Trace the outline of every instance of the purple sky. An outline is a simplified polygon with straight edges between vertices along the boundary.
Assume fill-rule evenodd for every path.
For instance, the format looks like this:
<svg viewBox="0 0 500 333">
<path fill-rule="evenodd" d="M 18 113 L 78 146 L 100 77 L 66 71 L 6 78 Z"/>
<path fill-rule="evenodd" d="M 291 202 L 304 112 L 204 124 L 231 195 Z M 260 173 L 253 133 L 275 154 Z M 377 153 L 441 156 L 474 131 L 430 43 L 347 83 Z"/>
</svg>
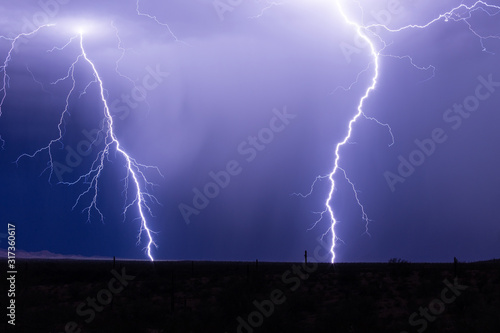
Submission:
<svg viewBox="0 0 500 333">
<path fill-rule="evenodd" d="M 71 172 L 43 173 L 48 161 L 47 153 L 13 163 L 23 152 L 31 154 L 58 136 L 57 126 L 72 81 L 50 84 L 65 75 L 78 55 L 78 39 L 63 50 L 46 51 L 63 46 L 84 27 L 84 48 L 101 76 L 115 122 L 115 131 L 124 149 L 140 163 L 157 166 L 164 178 L 152 171 L 145 174 L 157 185 L 151 190 L 161 205 L 151 205 L 154 216 L 147 218 L 160 248 L 152 250 L 156 259 L 300 261 L 305 250 L 314 250 L 318 238 L 331 226 L 327 216 L 309 231 L 323 209 L 330 185 L 326 180 L 319 182 L 310 198 L 291 196 L 295 192 L 307 193 L 316 176 L 328 174 L 333 166 L 335 145 L 346 136 L 348 123 L 374 75 L 369 49 L 355 40 L 355 30 L 344 22 L 333 0 L 282 0 L 282 5 L 270 6 L 264 1 L 246 1 L 218 14 L 213 0 L 139 1 L 140 9 L 169 27 L 137 13 L 135 1 L 42 0 L 0 5 L 0 35 L 11 37 L 46 23 L 54 23 L 18 45 L 7 68 L 10 80 L 0 119 L 0 133 L 6 144 L 0 155 L 0 217 L 5 231 L 7 222 L 16 224 L 18 249 L 90 256 L 144 257 L 144 243 L 136 245 L 139 224 L 135 208 L 122 221 L 124 160 L 112 152 L 102 175 L 98 204 L 105 217 L 103 225 L 95 213 L 90 224 L 82 211 L 92 198 L 86 196 L 73 212 L 72 207 L 84 187 L 59 185 L 59 180 L 70 182 L 87 171 L 98 149 L 94 146 L 90 156 L 78 156 Z M 332 204 L 338 220 L 336 232 L 341 239 L 336 246 L 336 261 L 385 261 L 394 257 L 415 261 L 481 260 L 497 257 L 500 251 L 500 227 L 497 208 L 500 197 L 499 155 L 500 87 L 484 81 L 500 82 L 500 40 L 492 37 L 481 42 L 465 22 L 437 22 L 425 30 L 412 29 L 399 33 L 380 33 L 388 45 L 381 56 L 379 83 L 364 104 L 364 113 L 392 126 L 395 144 L 386 128 L 363 118 L 356 122 L 350 142 L 342 148 L 340 164 L 358 190 L 358 196 L 371 220 L 368 236 L 350 184 L 338 173 Z M 67 153 L 77 148 L 104 118 L 96 83 L 78 98 L 93 77 L 84 62 L 74 70 L 76 83 L 62 145 L 56 144 L 52 150 L 54 160 L 68 168 Z M 379 1 L 360 1 L 366 23 L 384 19 L 391 28 L 425 23 L 457 5 L 455 1 Z M 196 214 L 184 217 L 179 206 L 195 209 L 192 198 L 228 166 L 233 171 L 229 183 Z M 421 164 L 408 172 L 404 182 L 387 183 L 388 171 L 397 176 L 400 162 L 423 156 L 414 140 L 428 143 L 434 132 L 435 142 Z M 483 10 L 475 10 L 468 22 L 474 31 L 484 36 L 500 35 L 499 16 L 489 17 Z M 455 112 L 454 104 L 480 102 L 475 112 Z M 353 20 L 362 21 L 359 8 L 352 1 L 344 1 Z M 11 42 L 0 38 L 0 59 L 5 59 Z M 416 67 L 433 66 L 436 70 L 417 70 L 404 55 L 410 55 Z M 350 91 L 335 88 L 355 82 Z M 139 92 L 148 94 L 143 101 Z M 488 1 L 500 7 L 500 1 Z"/>
</svg>

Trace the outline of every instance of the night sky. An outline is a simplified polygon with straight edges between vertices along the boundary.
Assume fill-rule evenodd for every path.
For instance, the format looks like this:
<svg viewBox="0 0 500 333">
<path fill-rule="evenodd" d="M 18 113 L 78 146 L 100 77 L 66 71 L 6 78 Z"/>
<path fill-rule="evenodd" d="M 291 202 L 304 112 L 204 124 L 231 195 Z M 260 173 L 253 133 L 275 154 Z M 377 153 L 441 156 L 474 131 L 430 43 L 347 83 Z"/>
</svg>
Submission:
<svg viewBox="0 0 500 333">
<path fill-rule="evenodd" d="M 56 23 L 17 43 L 6 71 L 10 79 L 0 98 L 5 98 L 0 119 L 0 133 L 6 144 L 0 154 L 0 218 L 5 235 L 8 223 L 16 224 L 17 249 L 32 252 L 47 250 L 58 254 L 146 259 L 144 233 L 141 244 L 136 244 L 140 223 L 136 206 L 130 208 L 124 220 L 123 209 L 137 193 L 129 184 L 128 198 L 124 196 L 125 160 L 112 150 L 100 177 L 97 204 L 104 217 L 103 223 L 94 209 L 89 222 L 83 209 L 90 205 L 91 195 L 86 196 L 71 210 L 86 184 L 67 186 L 59 182 L 73 182 L 87 172 L 103 143 L 99 139 L 88 152 L 88 139 L 103 122 L 103 105 L 91 69 L 82 59 L 75 67 L 75 85 L 64 122 L 63 140 L 50 149 L 56 170 L 50 174 L 47 150 L 31 158 L 16 159 L 24 153 L 31 154 L 58 137 L 58 123 L 73 81 L 64 78 L 79 54 L 79 27 L 84 29 L 83 46 L 100 75 L 114 121 L 114 129 L 123 149 L 140 164 L 157 166 L 163 177 L 152 168 L 144 171 L 149 181 L 157 185 L 147 189 L 159 202 L 149 204 L 153 215 L 147 218 L 157 244 L 152 253 L 157 260 L 230 260 L 301 261 L 305 249 L 312 251 L 331 224 L 327 215 L 309 231 L 324 209 L 330 186 L 326 179 L 319 181 L 306 199 L 291 194 L 308 192 L 317 175 L 328 175 L 333 166 L 335 145 L 347 136 L 348 124 L 375 73 L 369 49 L 341 16 L 334 0 L 284 0 L 273 6 L 271 1 L 140 0 L 138 14 L 135 1 L 32 0 L 0 4 L 0 61 L 6 60 L 13 37 L 49 23 Z M 341 148 L 340 164 L 358 191 L 358 197 L 370 219 L 369 236 L 352 188 L 340 172 L 335 175 L 336 187 L 331 204 L 338 220 L 336 262 L 384 262 L 393 257 L 416 262 L 498 259 L 500 251 L 500 161 L 498 146 L 500 142 L 500 13 L 476 9 L 468 21 L 441 20 L 424 29 L 409 29 L 395 34 L 379 30 L 387 48 L 377 39 L 373 42 L 381 53 L 378 83 L 362 107 L 365 114 L 391 126 L 395 141 L 392 147 L 389 129 L 362 117 L 354 124 L 350 142 Z M 359 1 L 360 5 L 346 0 L 345 7 L 353 20 L 370 24 L 377 20 L 393 29 L 412 24 L 422 25 L 458 5 L 458 1 L 402 0 Z M 205 200 L 198 195 L 208 188 L 209 196 Z M 326 233 L 325 242 L 331 245 L 331 233 Z M 500 1 L 487 1 L 500 7 Z"/>
</svg>

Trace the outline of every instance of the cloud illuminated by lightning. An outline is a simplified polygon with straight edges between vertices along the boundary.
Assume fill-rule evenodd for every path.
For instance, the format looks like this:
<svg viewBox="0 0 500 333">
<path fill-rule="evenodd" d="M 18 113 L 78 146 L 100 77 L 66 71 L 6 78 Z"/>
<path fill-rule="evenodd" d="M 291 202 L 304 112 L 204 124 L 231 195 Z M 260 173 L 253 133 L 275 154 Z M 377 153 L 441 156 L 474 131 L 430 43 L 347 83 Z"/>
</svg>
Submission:
<svg viewBox="0 0 500 333">
<path fill-rule="evenodd" d="M 358 192 L 353 183 L 348 177 L 346 171 L 340 167 L 340 149 L 348 143 L 352 135 L 354 125 L 362 115 L 365 118 L 376 122 L 380 125 L 387 127 L 391 135 L 392 141 L 389 146 L 395 142 L 389 125 L 380 122 L 375 118 L 367 116 L 363 111 L 364 103 L 376 87 L 379 76 L 381 57 L 390 57 L 402 60 L 408 60 L 412 66 L 420 70 L 432 70 L 432 75 L 424 81 L 434 78 L 435 67 L 431 65 L 427 66 L 418 66 L 409 55 L 400 56 L 384 53 L 385 49 L 389 46 L 381 37 L 372 30 L 376 28 L 381 28 L 391 33 L 395 33 L 410 29 L 424 29 L 436 22 L 441 21 L 464 22 L 468 28 L 479 40 L 483 51 L 488 52 L 484 44 L 486 39 L 500 39 L 499 35 L 489 35 L 485 36 L 479 33 L 474 29 L 469 21 L 474 11 L 482 11 L 491 17 L 500 13 L 500 6 L 492 5 L 482 1 L 477 1 L 472 5 L 461 4 L 453 9 L 422 25 L 411 24 L 397 29 L 392 29 L 382 24 L 374 24 L 366 25 L 356 22 L 349 17 L 341 4 L 342 0 L 336 0 L 338 10 L 345 22 L 355 30 L 357 35 L 367 43 L 372 60 L 370 64 L 357 75 L 356 80 L 347 87 L 340 87 L 333 91 L 332 95 L 339 89 L 347 91 L 357 84 L 361 75 L 369 71 L 373 66 L 373 74 L 370 84 L 359 101 L 356 114 L 350 119 L 346 135 L 342 141 L 336 144 L 334 152 L 333 168 L 327 176 L 317 176 L 308 194 L 294 194 L 302 197 L 306 197 L 312 194 L 316 183 L 327 178 L 331 185 L 325 203 L 325 209 L 319 213 L 320 217 L 309 230 L 313 228 L 328 214 L 330 221 L 330 226 L 323 236 L 324 237 L 331 233 L 331 262 L 335 262 L 335 243 L 340 240 L 336 234 L 335 227 L 337 222 L 332 204 L 334 192 L 336 188 L 335 177 L 340 170 L 351 187 L 354 193 L 355 199 L 361 210 L 362 218 L 365 222 L 365 233 L 369 235 L 368 229 L 369 219 L 364 207 L 359 200 Z M 381 42 L 382 47 L 377 50 L 376 41 Z M 350 0 L 355 3 L 363 10 L 360 3 L 355 0 Z"/>
<path fill-rule="evenodd" d="M 149 259 L 153 262 L 152 246 L 157 246 L 153 239 L 153 232 L 148 225 L 146 214 L 153 215 L 148 203 L 159 203 L 155 197 L 148 192 L 147 188 L 154 185 L 146 179 L 144 172 L 149 169 L 154 169 L 161 175 L 158 168 L 141 164 L 129 155 L 121 145 L 115 133 L 114 122 L 105 95 L 104 83 L 95 65 L 87 55 L 84 45 L 84 31 L 88 30 L 77 26 L 78 35 L 73 36 L 63 47 L 55 47 L 47 52 L 62 51 L 73 43 L 78 42 L 80 53 L 69 67 L 66 76 L 58 79 L 51 84 L 55 85 L 66 80 L 71 80 L 72 85 L 66 97 L 65 106 L 58 123 L 58 137 L 50 141 L 47 146 L 39 149 L 31 154 L 21 154 L 15 163 L 19 163 L 22 158 L 32 158 L 42 153 L 47 153 L 49 160 L 47 168 L 42 172 L 49 171 L 49 182 L 54 172 L 54 161 L 52 153 L 53 145 L 58 144 L 63 145 L 62 141 L 65 133 L 65 120 L 70 114 L 71 105 L 70 101 L 75 93 L 76 86 L 75 69 L 77 65 L 88 66 L 94 79 L 89 81 L 84 90 L 79 94 L 78 98 L 87 93 L 87 89 L 92 85 L 98 85 L 100 98 L 103 108 L 104 120 L 99 134 L 91 144 L 95 146 L 100 134 L 104 137 L 104 146 L 98 153 L 89 170 L 72 182 L 59 182 L 68 186 L 80 184 L 87 184 L 86 188 L 78 197 L 72 209 L 76 208 L 84 197 L 91 196 L 90 204 L 82 211 L 87 212 L 89 222 L 93 211 L 97 212 L 102 222 L 105 218 L 98 207 L 99 182 L 106 163 L 110 157 L 110 152 L 113 151 L 123 159 L 126 172 L 126 176 L 124 180 L 125 205 L 123 213 L 124 217 L 133 206 L 137 209 L 140 222 L 140 227 L 137 244 L 141 243 L 142 234 L 146 234 L 146 243 L 145 250 Z M 0 91 L 3 95 L 0 101 L 0 116 L 2 106 L 6 98 L 9 81 L 7 70 L 16 41 L 21 37 L 33 35 L 42 28 L 55 26 L 52 24 L 41 27 L 30 33 L 22 34 L 12 39 L 11 48 L 1 69 L 3 76 L 3 84 Z M 130 201 L 127 198 L 130 183 L 133 187 L 134 196 Z"/>
</svg>

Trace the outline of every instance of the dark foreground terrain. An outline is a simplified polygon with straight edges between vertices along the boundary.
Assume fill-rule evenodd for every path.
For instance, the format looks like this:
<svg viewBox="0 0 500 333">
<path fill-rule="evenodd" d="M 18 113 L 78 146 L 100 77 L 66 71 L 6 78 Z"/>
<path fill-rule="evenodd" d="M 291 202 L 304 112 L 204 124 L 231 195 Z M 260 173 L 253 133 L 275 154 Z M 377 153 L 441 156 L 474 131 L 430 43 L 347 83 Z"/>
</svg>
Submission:
<svg viewBox="0 0 500 333">
<path fill-rule="evenodd" d="M 459 263 L 456 280 L 454 264 L 416 264 L 400 263 L 362 264 L 315 264 L 218 262 L 161 262 L 117 261 L 113 269 L 113 261 L 29 260 L 18 260 L 16 283 L 16 311 L 15 330 L 8 324 L 6 292 L 2 291 L 2 332 L 135 332 L 352 332 L 500 332 L 500 263 L 496 261 L 480 263 Z"/>
</svg>

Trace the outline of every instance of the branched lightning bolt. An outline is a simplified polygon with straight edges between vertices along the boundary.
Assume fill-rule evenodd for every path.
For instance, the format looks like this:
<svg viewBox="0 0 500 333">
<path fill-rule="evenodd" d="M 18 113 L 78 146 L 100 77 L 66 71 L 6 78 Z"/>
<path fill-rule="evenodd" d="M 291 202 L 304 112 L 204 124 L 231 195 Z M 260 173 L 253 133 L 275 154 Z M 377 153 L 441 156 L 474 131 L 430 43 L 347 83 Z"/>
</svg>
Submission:
<svg viewBox="0 0 500 333">
<path fill-rule="evenodd" d="M 135 187 L 136 197 L 130 204 L 125 207 L 124 214 L 127 214 L 129 208 L 134 205 L 138 208 L 140 223 L 140 229 L 138 237 L 138 244 L 141 240 L 142 233 L 146 232 L 148 240 L 146 248 L 147 254 L 151 261 L 154 261 L 151 251 L 151 245 L 157 246 L 152 237 L 153 232 L 149 229 L 144 212 L 144 208 L 152 215 L 151 210 L 148 205 L 146 199 L 158 203 L 155 197 L 149 194 L 143 187 L 154 185 L 148 182 L 142 170 L 149 168 L 153 168 L 161 174 L 157 168 L 140 164 L 123 150 L 114 132 L 113 120 L 104 93 L 104 89 L 102 80 L 93 62 L 88 58 L 83 45 L 83 36 L 81 33 L 80 38 L 81 55 L 85 60 L 91 66 L 93 73 L 99 84 L 101 98 L 104 108 L 106 127 L 105 146 L 99 153 L 92 166 L 90 171 L 82 176 L 74 182 L 65 184 L 72 185 L 83 181 L 87 183 L 90 178 L 90 183 L 88 187 L 78 198 L 74 207 L 78 204 L 81 198 L 88 193 L 92 193 L 92 200 L 90 206 L 84 209 L 88 211 L 88 218 L 90 219 L 91 209 L 96 210 L 103 220 L 102 214 L 97 206 L 98 188 L 98 184 L 105 161 L 109 156 L 110 149 L 114 146 L 115 151 L 119 153 L 124 158 L 126 163 L 127 175 L 125 179 L 125 192 L 127 194 L 129 178 L 132 177 L 132 183 Z"/>
<path fill-rule="evenodd" d="M 111 25 L 115 31 L 115 35 L 118 41 L 118 49 L 121 53 L 119 58 L 116 60 L 115 67 L 115 72 L 121 77 L 125 79 L 131 83 L 132 85 L 140 95 L 147 106 L 149 111 L 151 107 L 146 97 L 142 91 L 142 89 L 138 89 L 138 88 L 135 81 L 129 77 L 123 74 L 119 69 L 119 65 L 125 56 L 127 49 L 126 49 L 122 46 L 122 42 L 121 38 L 119 34 L 119 31 L 114 22 L 111 22 Z"/>
<path fill-rule="evenodd" d="M 179 39 L 173 32 L 168 24 L 160 21 L 159 20 L 156 15 L 152 15 L 142 12 L 139 7 L 140 7 L 140 0 L 136 0 L 136 12 L 138 16 L 141 16 L 146 17 L 154 21 L 159 25 L 166 27 L 169 34 L 173 37 L 176 42 L 179 42 L 184 44 L 188 46 L 190 46 L 189 44 Z"/>
<path fill-rule="evenodd" d="M 1 75 L 0 82 L 0 117 L 2 116 L 2 111 L 3 105 L 7 97 L 7 91 L 9 87 L 10 82 L 10 78 L 8 74 L 8 67 L 10 62 L 12 58 L 12 52 L 15 50 L 16 44 L 21 38 L 26 37 L 30 37 L 34 35 L 39 31 L 44 28 L 53 26 L 55 24 L 47 24 L 41 26 L 30 32 L 26 33 L 21 33 L 13 38 L 5 37 L 0 35 L 0 38 L 11 42 L 11 44 L 5 59 L 3 63 L 0 67 L 0 71 Z M 4 149 L 5 142 L 0 135 L 0 142 L 2 146 L 1 148 Z"/>
<path fill-rule="evenodd" d="M 359 81 L 361 76 L 369 70 L 372 64 L 370 62 L 367 67 L 358 73 L 355 80 L 346 87 L 342 86 L 339 86 L 329 94 L 334 95 L 338 90 L 342 90 L 345 92 L 350 91 Z"/>
<path fill-rule="evenodd" d="M 479 10 L 485 13 L 490 17 L 495 16 L 500 13 L 500 6 L 492 5 L 480 0 L 469 6 L 461 4 L 447 12 L 424 24 L 419 25 L 417 24 L 411 24 L 396 29 L 392 29 L 382 24 L 372 24 L 365 27 L 367 29 L 378 27 L 382 28 L 389 32 L 399 32 L 410 29 L 424 29 L 439 21 L 443 21 L 447 22 L 451 20 L 455 22 L 462 22 L 466 24 L 468 28 L 479 40 L 483 51 L 488 52 L 483 42 L 488 39 L 500 39 L 500 35 L 495 35 L 483 36 L 474 29 L 468 20 L 472 17 L 472 13 Z M 488 11 L 487 9 L 494 10 L 493 12 Z M 459 12 L 465 10 L 465 14 Z"/>
<path fill-rule="evenodd" d="M 500 39 L 499 35 L 492 35 L 484 36 L 478 33 L 467 20 L 471 18 L 473 12 L 480 10 L 490 16 L 494 16 L 500 13 L 500 6 L 491 5 L 483 1 L 477 1 L 472 5 L 469 6 L 462 4 L 443 14 L 423 25 L 409 25 L 396 29 L 391 29 L 384 25 L 380 24 L 363 25 L 351 20 L 346 14 L 341 4 L 341 0 L 337 0 L 336 3 L 339 12 L 347 24 L 351 26 L 355 29 L 357 35 L 366 42 L 369 47 L 372 62 L 358 74 L 355 81 L 347 87 L 339 87 L 333 93 L 338 89 L 349 90 L 358 82 L 361 75 L 369 70 L 371 66 L 374 66 L 374 70 L 370 85 L 360 99 L 357 108 L 357 112 L 349 122 L 347 134 L 342 141 L 335 145 L 333 169 L 327 176 L 318 176 L 313 183 L 309 193 L 305 194 L 294 194 L 303 197 L 311 195 L 317 182 L 327 178 L 330 182 L 330 188 L 325 203 L 325 209 L 320 213 L 320 218 L 312 225 L 311 230 L 323 219 L 324 215 L 329 215 L 331 223 L 329 228 L 323 235 L 324 238 L 330 232 L 332 236 L 332 243 L 330 251 L 332 256 L 331 261 L 333 263 L 335 259 L 335 247 L 336 241 L 341 240 L 336 236 L 335 228 L 337 221 L 331 204 L 335 190 L 335 177 L 339 170 L 343 173 L 344 177 L 351 186 L 355 195 L 355 198 L 361 210 L 362 218 L 365 222 L 365 233 L 369 235 L 368 226 L 370 220 L 367 215 L 364 208 L 359 199 L 354 184 L 348 177 L 346 171 L 339 166 L 340 158 L 340 149 L 349 142 L 353 130 L 353 126 L 361 116 L 388 128 L 392 138 L 392 143 L 388 145 L 391 146 L 394 142 L 394 138 L 390 126 L 364 114 L 363 109 L 364 103 L 371 93 L 376 87 L 379 76 L 379 65 L 381 57 L 392 57 L 401 60 L 405 59 L 409 60 L 412 66 L 420 70 L 432 70 L 432 76 L 427 79 L 428 80 L 434 77 L 435 71 L 434 66 L 417 66 L 410 56 L 399 56 L 382 53 L 389 45 L 378 35 L 369 29 L 377 27 L 384 29 L 389 32 L 394 33 L 413 28 L 424 29 L 436 22 L 442 20 L 446 21 L 464 22 L 472 33 L 478 38 L 483 49 L 483 51 L 487 51 L 484 45 L 484 41 L 488 39 Z M 383 46 L 378 51 L 374 41 L 368 36 L 371 36 L 381 42 Z M 355 0 L 351 0 L 354 2 L 362 9 L 360 3 Z M 465 14 L 461 14 L 460 11 L 465 11 Z"/>
<path fill-rule="evenodd" d="M 77 207 L 85 196 L 91 196 L 90 205 L 82 210 L 86 213 L 89 222 L 93 211 L 97 212 L 102 222 L 105 218 L 98 207 L 99 181 L 106 163 L 109 159 L 112 150 L 125 160 L 126 176 L 124 180 L 125 207 L 123 212 L 124 218 L 131 207 L 137 207 L 140 223 L 140 227 L 137 244 L 140 244 L 144 232 L 147 238 L 146 253 L 149 259 L 153 262 L 152 246 L 158 247 L 153 238 L 153 232 L 148 225 L 146 214 L 153 215 L 148 203 L 152 202 L 158 204 L 158 200 L 146 190 L 155 184 L 148 181 L 144 172 L 149 169 L 153 169 L 162 175 L 158 168 L 139 163 L 124 150 L 115 134 L 114 123 L 105 95 L 104 83 L 95 65 L 85 52 L 83 31 L 80 34 L 72 37 L 64 46 L 53 48 L 47 52 L 62 51 L 74 42 L 78 41 L 80 53 L 70 66 L 65 76 L 51 83 L 55 85 L 63 81 L 71 80 L 72 84 L 65 101 L 65 106 L 58 123 L 58 137 L 50 141 L 47 146 L 39 149 L 30 155 L 26 153 L 19 156 L 15 163 L 19 163 L 22 158 L 32 158 L 42 153 L 47 153 L 49 160 L 47 167 L 41 172 L 50 171 L 49 182 L 54 174 L 54 161 L 52 153 L 53 145 L 58 144 L 63 145 L 62 141 L 65 133 L 65 119 L 70 115 L 71 101 L 76 89 L 75 67 L 81 63 L 90 67 L 94 79 L 90 80 L 78 97 L 78 98 L 87 93 L 87 89 L 94 84 L 98 85 L 101 100 L 103 107 L 104 119 L 99 134 L 91 144 L 95 146 L 100 135 L 104 135 L 104 147 L 99 151 L 88 172 L 80 176 L 74 182 L 58 182 L 69 186 L 80 184 L 87 184 L 86 188 L 78 197 L 72 209 Z M 6 70 L 11 57 L 9 53 L 2 67 L 3 77 L 3 96 L 1 102 L 5 101 L 9 78 Z M 133 187 L 135 195 L 130 201 L 127 197 L 130 183 Z M 13 38 L 11 52 L 14 48 L 15 40 Z"/>
<path fill-rule="evenodd" d="M 262 17 L 266 11 L 267 11 L 276 6 L 279 6 L 284 5 L 284 2 L 280 2 L 274 1 L 266 0 L 266 6 L 262 8 L 259 14 L 249 17 L 251 19 L 257 19 Z"/>
<path fill-rule="evenodd" d="M 353 182 L 348 178 L 345 170 L 339 167 L 338 169 L 343 173 L 346 180 L 351 186 L 357 203 L 360 208 L 361 212 L 361 217 L 364 222 L 365 220 L 365 234 L 366 234 L 371 237 L 368 226 L 370 221 L 371 221 L 365 211 L 364 207 L 361 203 L 358 196 L 358 191 L 355 186 Z"/>
<path fill-rule="evenodd" d="M 371 85 L 367 89 L 361 98 L 357 108 L 357 112 L 353 118 L 349 121 L 348 128 L 348 133 L 342 141 L 336 145 L 334 155 L 334 167 L 328 176 L 331 186 L 325 204 L 325 209 L 322 213 L 319 222 L 327 212 L 330 217 L 331 223 L 330 227 L 323 236 L 324 236 L 330 231 L 332 235 L 332 243 L 330 251 L 332 256 L 331 261 L 333 263 L 335 259 L 335 245 L 338 238 L 335 231 L 335 226 L 337 222 L 331 203 L 335 189 L 335 181 L 334 177 L 339 169 L 342 171 L 345 177 L 352 187 L 358 204 L 361 208 L 362 212 L 362 217 L 366 224 L 366 233 L 368 233 L 368 227 L 369 219 L 365 212 L 364 208 L 358 198 L 356 190 L 353 183 L 349 179 L 345 170 L 341 169 L 339 165 L 341 147 L 348 143 L 353 131 L 353 126 L 363 113 L 363 106 L 365 101 L 376 86 L 379 74 L 379 55 L 376 50 L 374 44 L 367 35 L 363 27 L 355 22 L 350 20 L 345 14 L 339 1 L 337 1 L 337 5 L 340 12 L 346 23 L 354 27 L 358 35 L 367 42 L 370 48 L 370 53 L 373 58 L 374 72 Z M 389 125 L 385 124 L 390 129 Z M 374 120 L 374 118 L 368 118 Z"/>
<path fill-rule="evenodd" d="M 30 74 L 33 80 L 36 84 L 40 86 L 41 90 L 46 93 L 50 94 L 50 92 L 45 89 L 44 85 L 41 81 L 37 80 L 33 72 L 32 72 L 28 66 L 26 66 L 26 69 Z"/>
<path fill-rule="evenodd" d="M 357 112 L 349 122 L 348 127 L 348 132 L 344 139 L 336 145 L 334 153 L 334 166 L 331 172 L 325 176 L 318 176 L 313 183 L 309 193 L 305 194 L 297 194 L 303 198 L 311 195 L 318 181 L 324 179 L 328 179 L 331 185 L 325 204 L 325 209 L 318 213 L 320 216 L 309 230 L 313 229 L 327 214 L 330 218 L 331 224 L 327 231 L 322 235 L 321 240 L 331 232 L 332 238 L 332 244 L 330 250 L 332 256 L 331 261 L 333 263 L 335 259 L 335 245 L 337 241 L 342 241 L 336 236 L 335 227 L 337 223 L 333 209 L 330 203 L 332 200 L 335 189 L 335 176 L 339 170 L 343 173 L 344 177 L 351 186 L 357 203 L 361 210 L 362 214 L 362 218 L 365 222 L 365 233 L 369 236 L 368 225 L 370 221 L 358 196 L 358 192 L 353 183 L 348 177 L 346 171 L 339 166 L 340 156 L 340 151 L 341 147 L 349 143 L 353 130 L 353 126 L 361 116 L 373 121 L 380 125 L 387 127 L 392 139 L 390 146 L 394 143 L 394 138 L 390 125 L 382 123 L 374 118 L 366 116 L 363 112 L 363 106 L 365 101 L 376 86 L 379 73 L 379 53 L 377 52 L 374 44 L 366 34 L 364 30 L 364 27 L 350 20 L 345 14 L 338 0 L 337 5 L 340 12 L 346 23 L 355 27 L 357 34 L 369 44 L 371 56 L 373 57 L 374 74 L 370 85 L 361 98 L 357 108 Z M 371 66 L 370 65 L 357 75 L 356 81 L 347 88 L 342 88 L 347 91 L 358 81 L 361 74 L 368 71 Z"/>
</svg>

